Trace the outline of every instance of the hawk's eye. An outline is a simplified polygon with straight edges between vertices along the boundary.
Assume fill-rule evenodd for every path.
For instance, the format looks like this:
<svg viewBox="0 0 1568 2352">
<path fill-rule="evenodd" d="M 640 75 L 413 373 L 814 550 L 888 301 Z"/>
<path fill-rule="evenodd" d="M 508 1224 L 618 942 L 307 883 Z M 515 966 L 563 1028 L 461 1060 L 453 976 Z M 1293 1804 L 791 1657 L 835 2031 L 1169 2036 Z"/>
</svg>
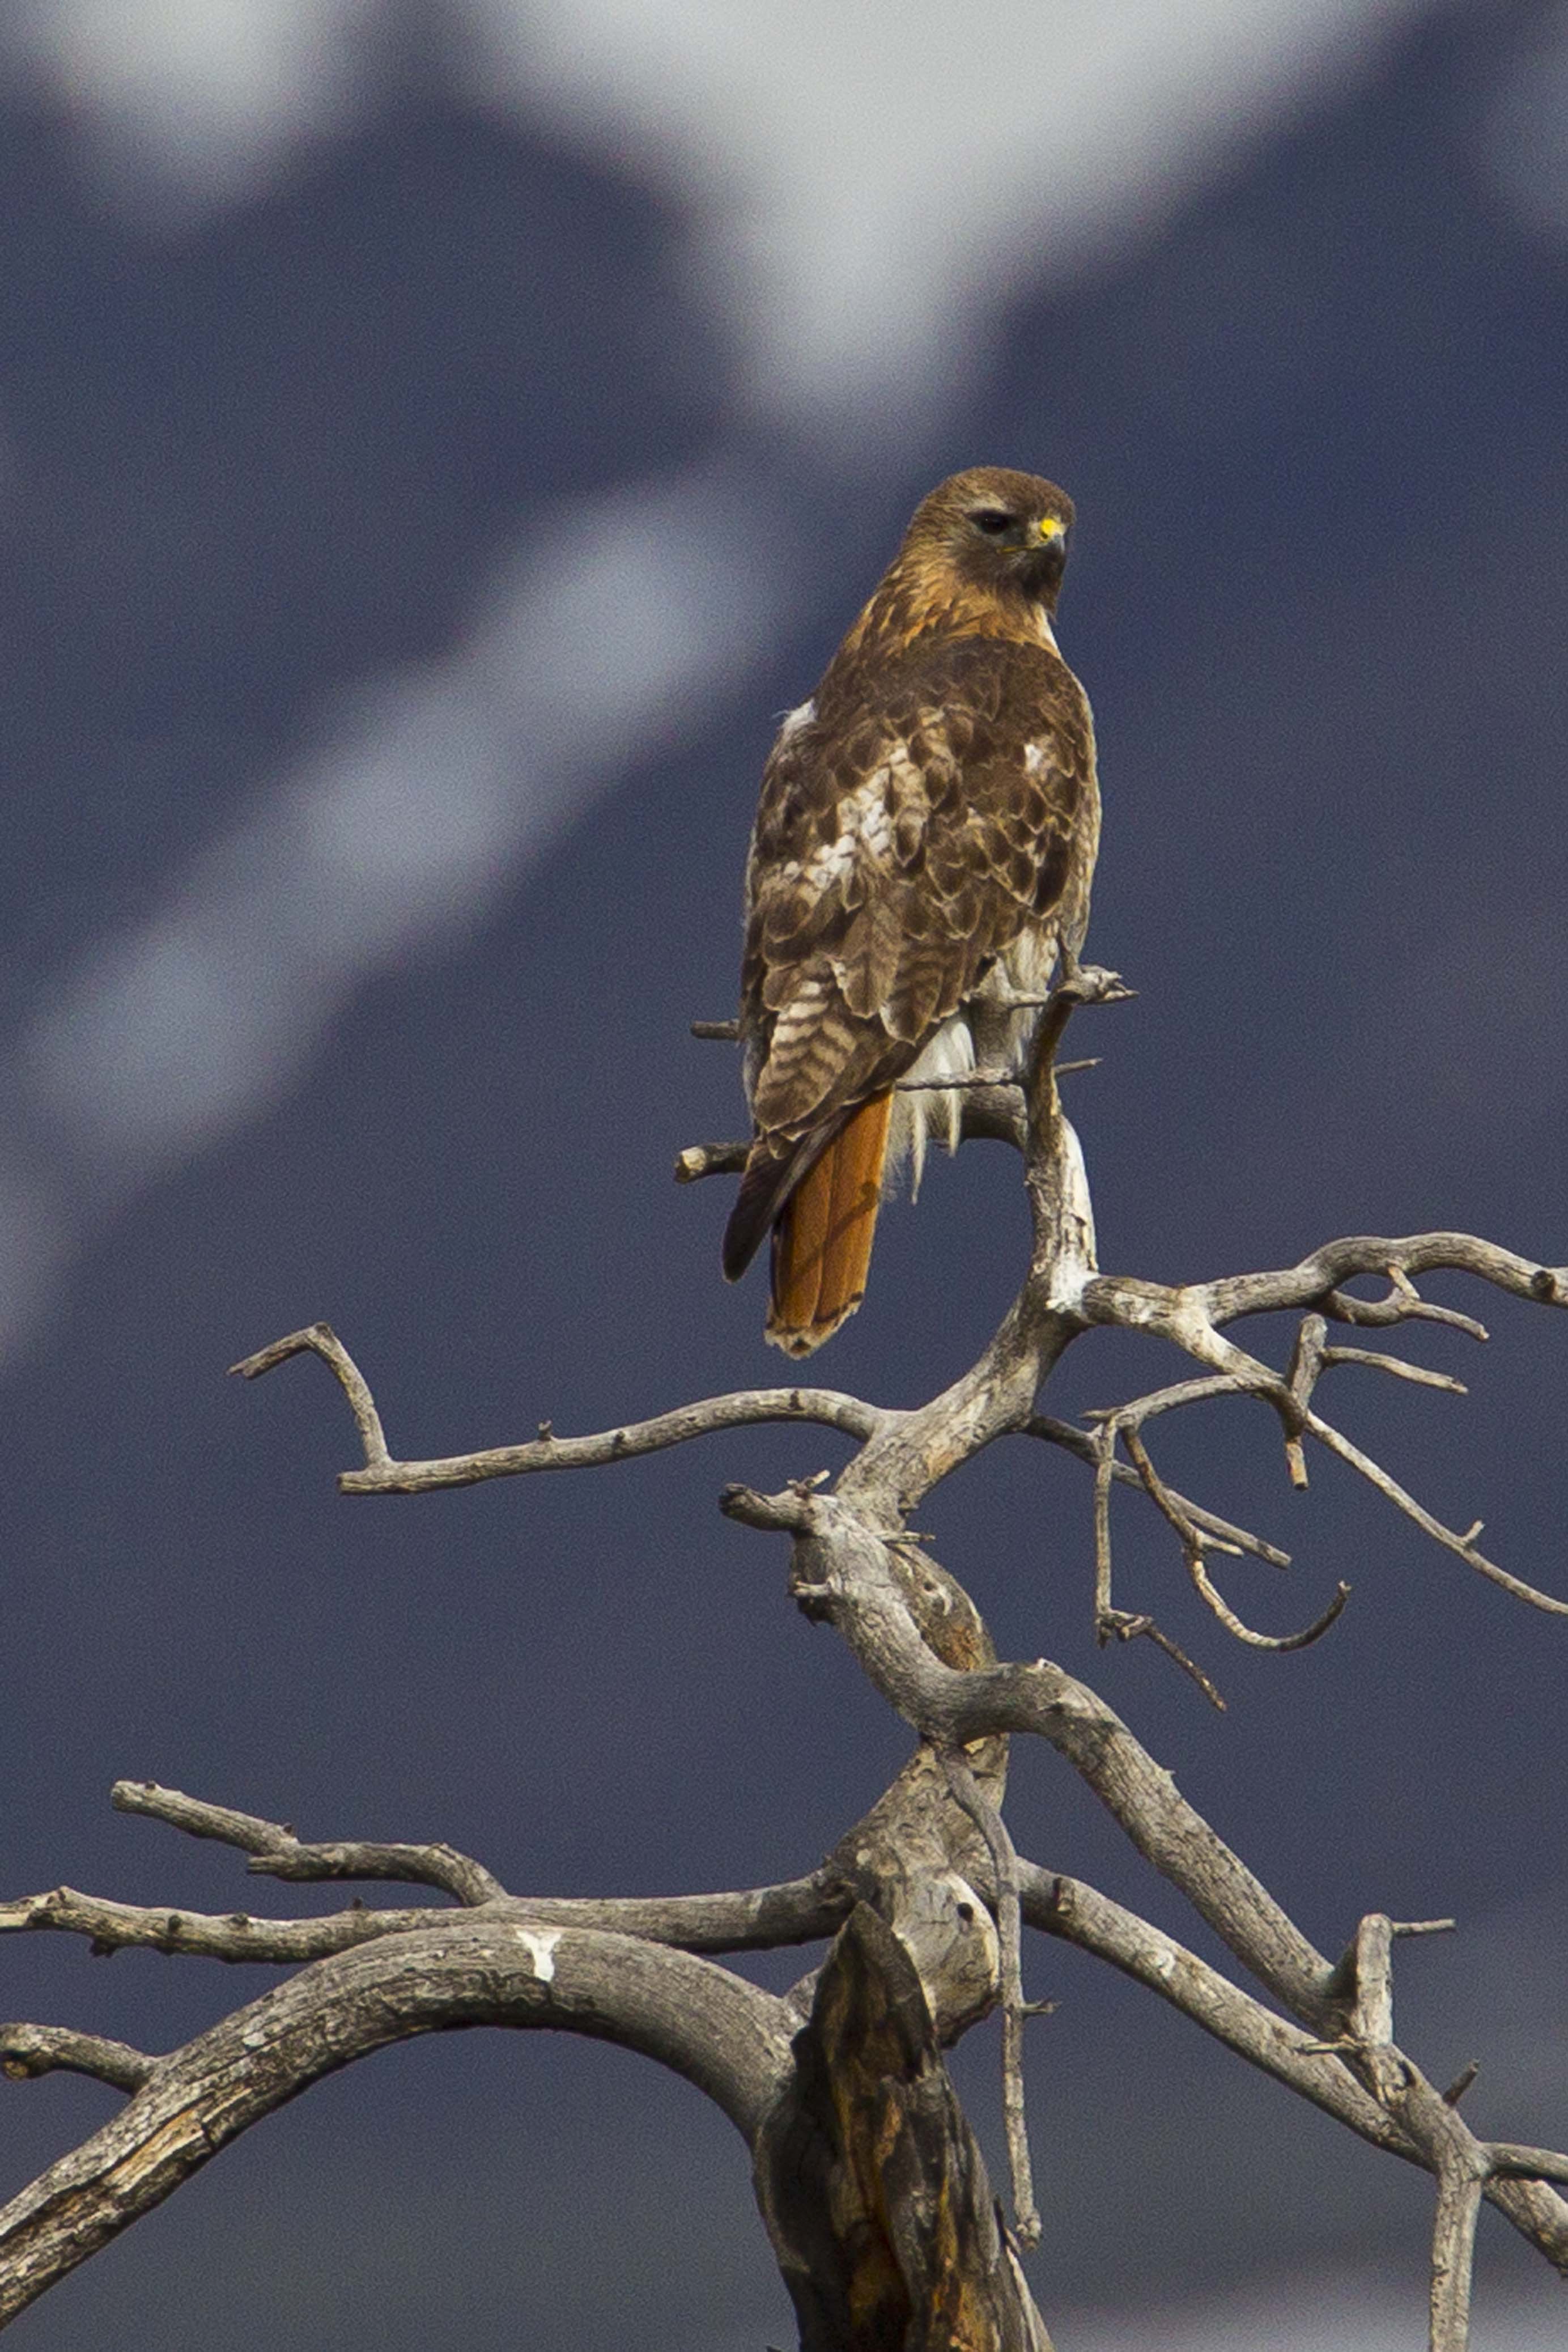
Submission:
<svg viewBox="0 0 1568 2352">
<path fill-rule="evenodd" d="M 977 529 L 993 538 L 999 537 L 1014 527 L 1015 519 L 1008 512 L 999 509 L 988 508 L 973 511 L 969 518 Z"/>
</svg>

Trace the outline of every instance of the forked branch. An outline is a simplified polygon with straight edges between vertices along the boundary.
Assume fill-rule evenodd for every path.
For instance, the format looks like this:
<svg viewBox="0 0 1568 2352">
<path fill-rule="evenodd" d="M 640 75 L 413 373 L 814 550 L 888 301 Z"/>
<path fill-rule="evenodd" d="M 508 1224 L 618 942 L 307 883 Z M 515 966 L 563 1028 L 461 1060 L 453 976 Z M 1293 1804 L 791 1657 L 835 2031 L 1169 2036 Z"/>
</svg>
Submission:
<svg viewBox="0 0 1568 2352">
<path fill-rule="evenodd" d="M 1287 1566 L 1288 1555 L 1176 1491 L 1155 1465 L 1146 1429 L 1164 1414 L 1236 1396 L 1263 1402 L 1282 1432 L 1291 1474 L 1304 1482 L 1307 1442 L 1336 1454 L 1427 1533 L 1505 1590 L 1556 1614 L 1565 1604 L 1507 1574 L 1432 1516 L 1314 1408 L 1324 1375 L 1362 1370 L 1462 1394 L 1458 1381 L 1384 1353 L 1329 1343 L 1329 1328 L 1430 1321 L 1485 1339 L 1479 1323 L 1419 1296 L 1417 1277 L 1451 1269 L 1545 1305 L 1568 1306 L 1568 1276 L 1461 1234 L 1337 1240 L 1291 1268 L 1178 1286 L 1099 1272 L 1084 1160 L 1057 1093 L 1055 1051 L 1073 1007 L 1125 994 L 1113 974 L 1074 971 L 1049 1001 L 1029 1070 L 964 1089 L 963 1128 L 1022 1142 L 1034 1233 L 1029 1276 L 981 1358 L 936 1398 L 904 1412 L 822 1389 L 743 1390 L 586 1436 L 558 1438 L 547 1421 L 526 1442 L 425 1461 L 393 1457 L 369 1382 L 327 1324 L 292 1333 L 234 1368 L 250 1379 L 302 1352 L 327 1362 L 352 1412 L 363 1461 L 339 1479 L 346 1494 L 409 1493 L 548 1470 L 595 1467 L 768 1421 L 830 1427 L 855 1446 L 830 1489 L 805 1480 L 774 1495 L 727 1488 L 729 1517 L 791 1538 L 790 1594 L 841 1633 L 872 1685 L 923 1742 L 916 1759 L 822 1868 L 789 1884 L 715 1895 L 565 1901 L 512 1895 L 483 1864 L 446 1845 L 301 1841 L 291 1828 L 137 1781 L 118 1784 L 116 1805 L 244 1852 L 251 1872 L 291 1882 L 375 1880 L 431 1887 L 444 1903 L 291 1920 L 130 1906 L 58 1888 L 0 1906 L 0 1930 L 74 1933 L 96 1945 L 308 1965 L 180 2051 L 159 2057 L 57 2026 L 0 2027 L 0 2066 L 19 2076 L 75 2068 L 130 2095 L 116 2119 L 0 2212 L 0 2319 L 166 2194 L 237 2132 L 327 2072 L 392 2041 L 458 2025 L 558 2026 L 638 2048 L 695 2082 L 746 2134 L 779 2259 L 807 2263 L 829 2210 L 855 2220 L 829 2266 L 850 2310 L 862 2292 L 928 2298 L 935 2329 L 953 2266 L 867 2179 L 871 2152 L 899 2148 L 913 2201 L 946 2200 L 999 2317 L 997 2346 L 1043 2343 L 940 2053 L 1002 1990 L 1005 2111 L 1020 2237 L 1038 2231 L 1023 2114 L 1021 1921 L 1094 1949 L 1364 2138 L 1435 2175 L 1431 2344 L 1459 2352 L 1466 2336 L 1475 2210 L 1488 2198 L 1568 2276 L 1568 2157 L 1476 2137 L 1393 2040 L 1390 1921 L 1373 1914 L 1337 1967 L 1321 1954 L 1101 1697 L 1047 1659 L 999 1664 L 963 1588 L 916 1546 L 908 1516 L 928 1492 L 999 1436 L 1023 1433 L 1065 1448 L 1092 1469 L 1097 1621 L 1103 1633 L 1149 1635 L 1218 1696 L 1149 1617 L 1113 1606 L 1111 1496 L 1134 1484 L 1171 1530 L 1199 1597 L 1238 1640 L 1281 1651 L 1318 1638 L 1338 1616 L 1347 1589 L 1298 1633 L 1260 1635 L 1222 1598 L 1207 1565 L 1216 1550 Z M 1105 1804 L 1139 1853 L 1178 1888 L 1290 2021 L 1092 1890 L 1019 1860 L 1000 1807 L 1009 1736 L 1045 1738 Z M 1039 1390 L 1071 1344 L 1105 1326 L 1150 1334 L 1183 1349 L 1198 1375 L 1129 1401 L 1080 1431 L 1038 1412 Z M 827 1962 L 779 1999 L 699 1955 L 833 1938 Z M 1301 1318 L 1289 1366 L 1280 1372 L 1224 1335 L 1239 1318 L 1281 1311 Z M 734 1163 L 729 1145 L 688 1153 L 688 1177 Z M 871 2273 L 861 2240 L 883 2214 Z M 815 2205 L 801 2185 L 824 2162 Z"/>
</svg>

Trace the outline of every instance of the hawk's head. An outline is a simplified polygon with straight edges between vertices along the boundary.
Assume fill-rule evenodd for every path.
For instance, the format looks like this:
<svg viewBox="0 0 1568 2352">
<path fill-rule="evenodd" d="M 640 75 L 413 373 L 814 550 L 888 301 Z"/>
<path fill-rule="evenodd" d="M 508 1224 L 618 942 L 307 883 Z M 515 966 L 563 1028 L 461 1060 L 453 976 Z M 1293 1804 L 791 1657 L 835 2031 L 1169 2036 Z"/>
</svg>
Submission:
<svg viewBox="0 0 1568 2352">
<path fill-rule="evenodd" d="M 979 467 L 948 478 L 924 499 L 909 525 L 901 556 L 946 578 L 954 585 L 988 593 L 1005 604 L 1021 601 L 1054 612 L 1064 569 L 1074 509 L 1064 490 L 1041 478 L 1003 467 Z"/>
</svg>

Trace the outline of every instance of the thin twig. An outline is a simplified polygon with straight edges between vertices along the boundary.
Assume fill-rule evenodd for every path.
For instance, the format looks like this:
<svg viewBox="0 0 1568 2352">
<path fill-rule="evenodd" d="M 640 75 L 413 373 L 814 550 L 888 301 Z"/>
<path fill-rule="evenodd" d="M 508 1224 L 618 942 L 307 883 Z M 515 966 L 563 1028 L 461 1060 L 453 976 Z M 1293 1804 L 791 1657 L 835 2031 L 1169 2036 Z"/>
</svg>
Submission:
<svg viewBox="0 0 1568 2352">
<path fill-rule="evenodd" d="M 1410 1320 L 1426 1320 L 1461 1331 L 1481 1343 L 1490 1340 L 1490 1331 L 1482 1322 L 1458 1310 L 1423 1299 L 1403 1272 L 1396 1268 L 1389 1273 L 1390 1291 L 1384 1299 L 1368 1300 L 1336 1290 L 1328 1294 L 1322 1302 L 1322 1310 L 1329 1318 L 1359 1328 L 1384 1328 Z"/>
<path fill-rule="evenodd" d="M 1226 1703 L 1211 1679 L 1145 1612 L 1130 1612 L 1115 1608 L 1112 1599 L 1112 1558 L 1110 1530 L 1110 1495 L 1115 1465 L 1114 1450 L 1120 1424 L 1116 1419 L 1106 1418 L 1095 1436 L 1096 1466 L 1094 1507 L 1095 1577 L 1094 1623 L 1097 1641 L 1103 1646 L 1113 1638 L 1123 1643 L 1145 1636 L 1191 1678 L 1218 1712 L 1226 1712 Z"/>
<path fill-rule="evenodd" d="M 1247 1626 L 1232 1611 L 1209 1579 L 1200 1553 L 1194 1549 L 1185 1555 L 1189 1576 L 1199 1596 L 1232 1636 L 1249 1647 L 1281 1654 L 1310 1646 L 1329 1631 L 1343 1612 L 1353 1588 L 1342 1580 L 1337 1583 L 1334 1596 L 1320 1616 L 1300 1631 L 1286 1635 L 1268 1636 Z"/>
<path fill-rule="evenodd" d="M 1029 2010 L 1022 1993 L 1020 1918 L 1018 1857 L 1002 1813 L 983 1793 L 960 1748 L 943 1748 L 940 1759 L 953 1796 L 986 1841 L 994 1871 L 1002 1988 L 1003 2108 L 1017 2237 L 1026 2252 L 1039 2246 L 1043 2224 L 1035 2201 L 1022 2072 L 1024 2024 Z"/>
<path fill-rule="evenodd" d="M 1227 1703 L 1208 1675 L 1166 1634 L 1149 1614 L 1112 1609 L 1097 1623 L 1097 1637 L 1102 1646 L 1112 1638 L 1124 1643 L 1137 1638 L 1147 1638 L 1192 1679 L 1217 1712 L 1227 1712 Z"/>
<path fill-rule="evenodd" d="M 1321 1357 L 1324 1368 L 1343 1364 L 1355 1364 L 1381 1370 L 1404 1381 L 1460 1396 L 1469 1393 L 1467 1385 L 1452 1376 L 1413 1364 L 1405 1360 L 1381 1353 L 1350 1347 L 1325 1347 Z"/>
<path fill-rule="evenodd" d="M 1205 1566 L 1204 1552 L 1210 1549 L 1234 1549 L 1218 1543 L 1194 1521 L 1182 1501 L 1162 1481 L 1137 1428 L 1130 1426 L 1122 1431 L 1134 1465 L 1150 1496 L 1178 1536 L 1189 1577 L 1200 1598 L 1232 1636 L 1250 1647 L 1278 1653 L 1295 1651 L 1314 1643 L 1335 1622 L 1350 1595 L 1351 1587 L 1341 1580 L 1333 1599 L 1317 1620 L 1295 1633 L 1270 1637 L 1247 1626 L 1215 1587 Z"/>
<path fill-rule="evenodd" d="M 383 1465 L 390 1461 L 382 1427 L 371 1391 L 356 1364 L 329 1325 L 322 1320 L 280 1339 L 230 1367 L 230 1375 L 255 1380 L 297 1354 L 312 1351 L 329 1366 L 347 1397 L 361 1438 L 367 1466 Z"/>
<path fill-rule="evenodd" d="M 1282 1570 L 1291 1566 L 1291 1554 L 1212 1512 L 1173 1489 L 1168 1489 L 1174 1499 L 1194 1523 L 1224 1543 Z M 1057 1445 L 1093 1468 L 1098 1459 L 1098 1437 L 1047 1414 L 1033 1414 L 1018 1433 Z M 1113 1462 L 1112 1479 L 1146 1494 L 1147 1490 L 1135 1470 L 1119 1462 Z"/>
<path fill-rule="evenodd" d="M 189 1834 L 236 1846 L 251 1856 L 250 1870 L 296 1883 L 350 1879 L 413 1883 L 439 1887 L 467 1906 L 478 1905 L 506 1895 L 507 1887 L 479 1863 L 444 1844 L 389 1844 L 358 1841 L 305 1844 L 287 1827 L 202 1801 L 150 1782 L 120 1780 L 110 1792 L 115 1810 L 165 1822 Z"/>
<path fill-rule="evenodd" d="M 1498 1586 L 1548 1613 L 1568 1615 L 1568 1601 L 1560 1601 L 1503 1570 L 1474 1548 L 1479 1523 L 1461 1536 L 1424 1509 L 1386 1472 L 1305 1403 L 1321 1365 L 1322 1316 L 1311 1314 L 1301 1328 L 1290 1374 L 1285 1378 L 1222 1337 L 1218 1326 L 1243 1316 L 1319 1303 L 1352 1273 L 1382 1270 L 1390 1281 L 1390 1303 L 1403 1318 L 1426 1305 L 1415 1295 L 1411 1273 L 1437 1265 L 1478 1274 L 1507 1291 L 1554 1305 L 1568 1305 L 1568 1269 L 1542 1268 L 1472 1236 L 1442 1233 L 1396 1241 L 1354 1238 L 1327 1245 L 1294 1269 L 1173 1288 L 1123 1277 L 1093 1276 L 1082 1288 L 1082 1304 L 1091 1321 L 1160 1333 L 1208 1367 L 1211 1378 L 1183 1382 L 1112 1411 L 1124 1426 L 1140 1423 L 1156 1413 L 1226 1393 L 1249 1393 L 1270 1404 L 1281 1421 L 1293 1477 L 1304 1478 L 1300 1440 L 1309 1434 L 1348 1463 L 1434 1539 Z"/>
<path fill-rule="evenodd" d="M 350 1403 L 365 1450 L 365 1467 L 339 1475 L 340 1492 L 354 1495 L 421 1492 L 476 1483 L 496 1477 L 601 1465 L 669 1448 L 719 1431 L 772 1422 L 810 1422 L 830 1426 L 863 1441 L 898 1418 L 844 1393 L 800 1387 L 738 1391 L 694 1402 L 643 1422 L 581 1437 L 558 1438 L 546 1422 L 537 1441 L 430 1460 L 397 1460 L 390 1455 L 371 1390 L 348 1351 L 325 1323 L 318 1323 L 276 1342 L 230 1369 L 251 1380 L 301 1352 L 314 1352 L 330 1366 Z"/>
<path fill-rule="evenodd" d="M 1568 1616 L 1568 1601 L 1556 1599 L 1505 1571 L 1476 1549 L 1473 1537 L 1481 1529 L 1479 1521 L 1464 1536 L 1449 1528 L 1429 1513 L 1375 1461 L 1317 1414 L 1308 1414 L 1306 1425 L 1311 1434 L 1350 1465 L 1442 1547 L 1449 1550 L 1481 1575 L 1520 1599 L 1547 1613 Z"/>
<path fill-rule="evenodd" d="M 1113 1570 L 1110 1523 L 1111 1492 L 1115 1465 L 1114 1452 L 1118 1433 L 1114 1422 L 1107 1419 L 1094 1433 L 1095 1472 L 1093 1507 L 1093 1530 L 1095 1566 L 1093 1612 L 1097 1638 L 1103 1643 L 1105 1637 L 1103 1630 L 1113 1617 L 1112 1574 Z"/>
</svg>

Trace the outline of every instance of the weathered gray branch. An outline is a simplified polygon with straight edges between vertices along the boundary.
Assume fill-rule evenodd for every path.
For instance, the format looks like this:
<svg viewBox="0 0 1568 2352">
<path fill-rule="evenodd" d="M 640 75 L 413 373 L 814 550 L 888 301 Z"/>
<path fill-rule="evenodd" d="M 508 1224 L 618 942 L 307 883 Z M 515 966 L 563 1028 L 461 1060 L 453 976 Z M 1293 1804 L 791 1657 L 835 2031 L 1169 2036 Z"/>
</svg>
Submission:
<svg viewBox="0 0 1568 2352">
<path fill-rule="evenodd" d="M 985 1795 L 960 1750 L 945 1751 L 942 1764 L 955 1796 L 981 1833 L 989 1851 L 999 1943 L 1003 2030 L 1003 2108 L 1017 2235 L 1025 2251 L 1031 2251 L 1040 2242 L 1043 2224 L 1035 2200 L 1023 2080 L 1023 2040 L 1027 2009 L 1022 1991 L 1019 1858 L 1001 1812 Z"/>
<path fill-rule="evenodd" d="M 230 1368 L 246 1380 L 258 1377 L 298 1353 L 314 1352 L 332 1369 L 354 1412 L 365 1453 L 364 1467 L 340 1475 L 339 1488 L 345 1494 L 414 1493 L 539 1472 L 599 1466 L 669 1448 L 724 1430 L 774 1422 L 815 1423 L 864 1441 L 895 1417 L 841 1392 L 799 1387 L 743 1391 L 701 1401 L 645 1421 L 580 1437 L 557 1438 L 549 1423 L 541 1423 L 537 1440 L 437 1459 L 400 1461 L 390 1454 L 368 1385 L 347 1350 L 328 1324 L 318 1323 L 287 1336 Z"/>
<path fill-rule="evenodd" d="M 17 2022 L 0 2028 L 0 2072 L 16 2081 L 34 2079 L 54 2071 L 77 2072 L 129 2093 L 139 2089 L 148 2080 L 159 2063 L 155 2058 L 121 2042 L 65 2028 Z"/>
<path fill-rule="evenodd" d="M 231 1844 L 249 1854 L 251 1871 L 298 1883 L 352 1879 L 415 1883 L 438 1887 L 467 1906 L 485 1903 L 507 1891 L 485 1866 L 443 1843 L 419 1845 L 354 1842 L 304 1844 L 290 1827 L 203 1801 L 151 1782 L 121 1780 L 111 1790 L 111 1802 L 118 1811 L 164 1822 L 193 1836 Z"/>
<path fill-rule="evenodd" d="M 1282 1570 L 1291 1566 L 1291 1554 L 1201 1507 L 1174 1489 L 1167 1489 L 1173 1499 L 1194 1523 L 1221 1542 Z M 1021 1425 L 1020 1433 L 1036 1437 L 1069 1452 L 1093 1470 L 1099 1460 L 1098 1435 L 1048 1415 L 1036 1413 Z M 1148 1492 L 1137 1472 L 1127 1465 L 1113 1460 L 1111 1475 L 1113 1482 Z"/>
<path fill-rule="evenodd" d="M 621 2043 L 683 2074 L 723 2109 L 750 2144 L 789 2072 L 789 2014 L 781 2001 L 706 1960 L 638 1939 L 526 1918 L 459 1912 L 432 1925 L 316 1962 L 148 2070 L 127 2105 L 110 2123 L 0 2210 L 0 2323 L 174 2190 L 238 2134 L 328 2074 L 394 2042 L 464 2025 L 560 2029 Z M 0 2049 L 25 2058 L 36 2028 L 0 2027 Z"/>
<path fill-rule="evenodd" d="M 512 1895 L 484 1865 L 444 1844 L 415 1846 L 344 1842 L 303 1846 L 287 1827 L 145 1781 L 121 1780 L 111 1792 L 115 1809 L 171 1823 L 193 1835 L 230 1844 L 249 1855 L 248 1868 L 288 1880 L 376 1879 L 432 1884 L 497 1917 L 610 1932 L 701 1953 L 779 1948 L 831 1936 L 849 1914 L 854 1892 L 831 1864 L 798 1880 L 754 1889 L 659 1897 L 551 1898 Z M 60 1932 L 88 1937 L 99 1951 L 141 1948 L 238 1962 L 304 1963 L 376 1938 L 443 1924 L 451 1915 L 444 1909 L 351 1908 L 319 1917 L 284 1919 L 118 1904 L 63 1886 L 0 1905 L 0 1932 Z"/>
<path fill-rule="evenodd" d="M 1022 2123 L 1020 1917 L 1097 1952 L 1372 2143 L 1432 2171 L 1438 2184 L 1432 2261 L 1432 2346 L 1458 2352 L 1466 2338 L 1475 2210 L 1488 2197 L 1568 2276 L 1568 2157 L 1475 2137 L 1393 2040 L 1390 1921 L 1372 1914 L 1337 1967 L 1315 1948 L 1098 1695 L 1047 1660 L 999 1664 L 967 1595 L 909 1535 L 908 1514 L 933 1487 L 998 1436 L 1021 1432 L 1064 1446 L 1093 1467 L 1097 1608 L 1103 1633 L 1150 1635 L 1218 1696 L 1151 1619 L 1111 1605 L 1110 1509 L 1114 1485 L 1136 1482 L 1174 1530 L 1199 1594 L 1238 1638 L 1276 1649 L 1317 1637 L 1343 1601 L 1296 1636 L 1255 1635 L 1218 1595 L 1204 1564 L 1209 1549 L 1245 1551 L 1283 1568 L 1288 1556 L 1166 1486 L 1141 1434 L 1148 1421 L 1197 1402 L 1244 1395 L 1265 1402 L 1281 1427 L 1291 1475 L 1304 1484 L 1306 1439 L 1332 1450 L 1430 1535 L 1505 1590 L 1558 1614 L 1568 1606 L 1507 1574 L 1436 1518 L 1312 1408 L 1316 1383 L 1330 1370 L 1361 1368 L 1456 1392 L 1460 1383 L 1394 1357 L 1328 1343 L 1330 1322 L 1378 1328 L 1424 1319 L 1486 1337 L 1474 1319 L 1420 1297 L 1416 1276 L 1456 1270 L 1544 1304 L 1568 1306 L 1568 1270 L 1542 1267 L 1463 1234 L 1334 1241 L 1291 1268 L 1176 1286 L 1100 1273 L 1084 1161 L 1058 1094 L 1055 1052 L 1074 1005 L 1126 994 L 1113 974 L 1072 970 L 1047 1004 L 1027 1071 L 998 1085 L 987 1072 L 962 1091 L 962 1129 L 1023 1145 L 1033 1234 L 1029 1276 L 980 1360 L 924 1407 L 895 1412 L 823 1389 L 747 1390 L 598 1433 L 427 1460 L 393 1458 L 368 1382 L 327 1324 L 293 1333 L 234 1368 L 249 1379 L 303 1351 L 327 1362 L 353 1412 L 364 1461 L 339 1480 L 347 1494 L 412 1492 L 537 1471 L 595 1466 L 765 1421 L 829 1426 L 857 1444 L 832 1489 L 726 1490 L 731 1517 L 792 1538 L 791 1594 L 842 1636 L 873 1686 L 921 1738 L 916 1758 L 820 1871 L 781 1886 L 708 1895 L 567 1902 L 509 1895 L 484 1865 L 444 1844 L 303 1843 L 291 1828 L 137 1781 L 118 1784 L 116 1805 L 245 1852 L 251 1870 L 288 1881 L 395 1880 L 436 1887 L 463 1909 L 349 1909 L 326 1919 L 271 1921 L 111 1904 L 63 1888 L 0 1906 L 0 1930 L 49 1930 L 231 1960 L 308 1961 L 298 1975 L 166 2058 L 52 2026 L 0 2027 L 0 2067 L 23 2076 L 69 2066 L 131 2095 L 117 2118 L 0 2213 L 0 2319 L 166 2194 L 237 2132 L 328 2072 L 392 2041 L 465 2023 L 555 2027 L 619 2041 L 687 2075 L 738 2125 L 757 2156 L 758 2192 L 812 2352 L 837 2352 L 839 2317 L 869 2294 L 889 2328 L 946 2327 L 954 2279 L 974 2280 L 985 2304 L 987 2352 L 1039 2352 L 1045 2342 L 939 2053 L 1002 1994 L 1009 2143 L 1022 2234 L 1037 2227 Z M 1000 1809 L 1009 1735 L 1045 1738 L 1294 2021 L 1289 2023 L 1135 1916 L 1018 1859 Z M 1111 1410 L 1091 1433 L 1037 1413 L 1038 1390 L 1071 1343 L 1104 1326 L 1148 1333 L 1183 1349 L 1200 1374 Z M 833 1937 L 823 1968 L 779 2000 L 695 1956 Z M 1289 1310 L 1302 1318 L 1283 1374 L 1222 1336 L 1241 1317 Z M 736 1146 L 685 1154 L 688 1178 L 735 1163 Z M 866 2170 L 895 2148 L 897 2180 L 884 2191 Z M 959 2214 L 950 2244 L 923 2216 Z M 1371 1276 L 1387 1288 L 1369 1301 L 1346 1286 Z"/>
</svg>

